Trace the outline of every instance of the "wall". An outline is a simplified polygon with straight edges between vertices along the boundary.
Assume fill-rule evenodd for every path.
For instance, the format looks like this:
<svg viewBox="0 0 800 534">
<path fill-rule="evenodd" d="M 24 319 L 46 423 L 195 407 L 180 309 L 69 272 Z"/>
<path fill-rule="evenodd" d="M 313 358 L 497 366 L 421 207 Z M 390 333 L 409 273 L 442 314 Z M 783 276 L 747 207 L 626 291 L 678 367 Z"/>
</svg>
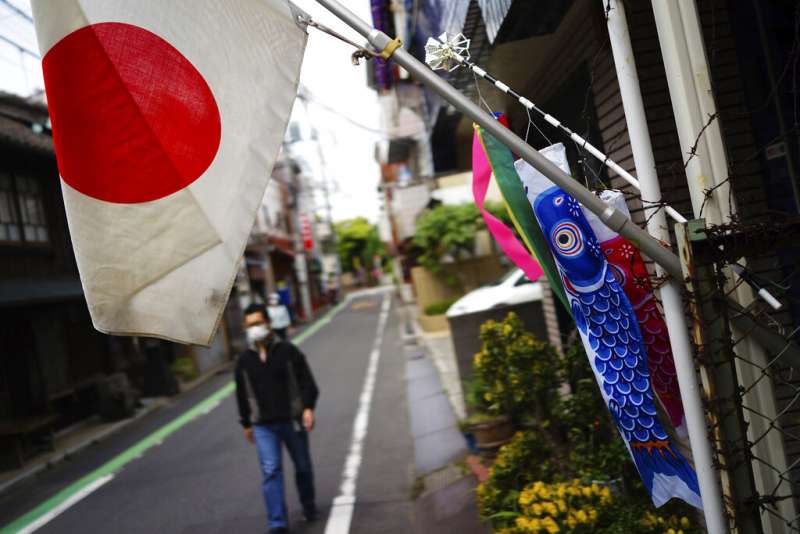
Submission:
<svg viewBox="0 0 800 534">
<path fill-rule="evenodd" d="M 201 375 L 206 373 L 228 361 L 229 357 L 227 347 L 225 329 L 225 325 L 223 322 L 220 326 L 212 342 L 210 347 L 191 347 L 191 351 L 193 355 L 197 371 Z"/>
<path fill-rule="evenodd" d="M 509 269 L 501 264 L 497 255 L 466 260 L 446 266 L 446 273 L 457 275 L 462 284 L 465 293 L 485 284 L 499 279 Z M 423 267 L 418 266 L 411 269 L 412 283 L 416 297 L 418 308 L 422 311 L 428 305 L 446 300 L 458 298 L 463 294 L 459 286 L 447 284 L 443 276 L 435 275 Z"/>
</svg>

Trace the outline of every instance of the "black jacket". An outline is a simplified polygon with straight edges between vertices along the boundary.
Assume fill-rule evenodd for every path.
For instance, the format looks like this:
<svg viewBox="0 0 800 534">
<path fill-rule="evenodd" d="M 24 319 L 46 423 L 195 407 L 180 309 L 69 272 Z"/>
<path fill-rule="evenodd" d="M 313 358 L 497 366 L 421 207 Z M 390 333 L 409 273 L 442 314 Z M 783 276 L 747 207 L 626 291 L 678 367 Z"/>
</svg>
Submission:
<svg viewBox="0 0 800 534">
<path fill-rule="evenodd" d="M 237 362 L 235 374 L 237 402 L 242 426 L 246 428 L 255 423 L 266 423 L 284 421 L 290 421 L 292 417 L 289 373 L 288 366 L 292 365 L 299 395 L 304 408 L 314 408 L 318 397 L 318 389 L 305 357 L 301 351 L 290 342 L 273 339 L 267 348 L 267 362 L 262 362 L 258 353 L 253 350 L 247 350 L 240 355 Z"/>
</svg>

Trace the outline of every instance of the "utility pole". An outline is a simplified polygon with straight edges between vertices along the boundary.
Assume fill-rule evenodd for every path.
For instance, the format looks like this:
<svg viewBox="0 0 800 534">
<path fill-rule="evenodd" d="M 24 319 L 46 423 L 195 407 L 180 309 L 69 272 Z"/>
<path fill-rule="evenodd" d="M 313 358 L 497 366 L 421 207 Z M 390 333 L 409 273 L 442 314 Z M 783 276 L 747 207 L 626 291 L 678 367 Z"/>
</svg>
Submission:
<svg viewBox="0 0 800 534">
<path fill-rule="evenodd" d="M 299 200 L 302 193 L 302 185 L 298 179 L 299 173 L 296 171 L 295 164 L 290 158 L 286 165 L 290 165 L 289 172 L 290 178 L 289 182 L 290 198 L 290 205 L 292 224 L 292 234 L 294 250 L 294 264 L 296 276 L 299 284 L 301 302 L 306 320 L 313 320 L 313 312 L 310 295 L 306 253 L 300 231 L 301 226 L 300 221 L 300 204 Z M 287 143 L 283 142 L 283 147 L 288 153 Z"/>
<path fill-rule="evenodd" d="M 382 172 L 381 181 L 381 186 L 384 198 L 384 202 L 386 214 L 390 227 L 392 251 L 391 252 L 393 273 L 397 282 L 398 292 L 404 281 L 402 267 L 402 260 L 400 256 L 399 242 L 397 226 L 393 207 L 394 193 L 394 183 L 386 181 Z"/>
<path fill-rule="evenodd" d="M 302 103 L 306 116 L 309 120 L 309 124 L 311 128 L 311 136 L 310 140 L 315 143 L 316 149 L 320 164 L 320 177 L 322 181 L 322 189 L 324 198 L 327 223 L 330 234 L 329 238 L 332 249 L 333 263 L 333 273 L 336 280 L 336 286 L 340 288 L 341 270 L 338 254 L 336 249 L 337 241 L 332 214 L 332 208 L 330 200 L 330 182 L 328 178 L 327 166 L 318 131 L 313 125 L 310 119 L 310 112 L 308 104 L 309 98 L 305 87 L 301 87 L 297 97 Z"/>
</svg>

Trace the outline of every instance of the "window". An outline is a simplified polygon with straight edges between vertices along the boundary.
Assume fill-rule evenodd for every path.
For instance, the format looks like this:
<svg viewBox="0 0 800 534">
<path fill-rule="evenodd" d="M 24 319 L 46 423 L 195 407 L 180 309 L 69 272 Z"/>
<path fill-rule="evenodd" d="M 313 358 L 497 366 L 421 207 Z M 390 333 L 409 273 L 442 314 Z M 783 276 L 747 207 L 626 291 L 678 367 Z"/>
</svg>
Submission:
<svg viewBox="0 0 800 534">
<path fill-rule="evenodd" d="M 0 174 L 0 242 L 17 243 L 47 243 L 49 238 L 46 221 L 43 208 L 41 188 L 38 182 L 33 178 Z"/>
<path fill-rule="evenodd" d="M 21 235 L 19 229 L 15 198 L 12 186 L 12 177 L 5 175 L 0 175 L 0 241 L 21 242 Z"/>
</svg>

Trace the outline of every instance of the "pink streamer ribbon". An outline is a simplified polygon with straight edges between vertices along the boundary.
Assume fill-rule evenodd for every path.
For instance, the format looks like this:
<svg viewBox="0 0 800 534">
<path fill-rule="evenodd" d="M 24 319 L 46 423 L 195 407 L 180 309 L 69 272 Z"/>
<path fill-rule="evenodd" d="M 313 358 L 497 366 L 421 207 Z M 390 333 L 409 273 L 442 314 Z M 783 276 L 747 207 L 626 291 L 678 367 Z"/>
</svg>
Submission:
<svg viewBox="0 0 800 534">
<path fill-rule="evenodd" d="M 529 280 L 535 281 L 543 274 L 543 270 L 539 264 L 525 247 L 515 236 L 512 230 L 501 221 L 485 209 L 484 204 L 492 172 L 491 166 L 478 133 L 474 133 L 472 161 L 473 176 L 472 189 L 475 202 L 490 232 L 507 257 L 525 273 Z"/>
</svg>

